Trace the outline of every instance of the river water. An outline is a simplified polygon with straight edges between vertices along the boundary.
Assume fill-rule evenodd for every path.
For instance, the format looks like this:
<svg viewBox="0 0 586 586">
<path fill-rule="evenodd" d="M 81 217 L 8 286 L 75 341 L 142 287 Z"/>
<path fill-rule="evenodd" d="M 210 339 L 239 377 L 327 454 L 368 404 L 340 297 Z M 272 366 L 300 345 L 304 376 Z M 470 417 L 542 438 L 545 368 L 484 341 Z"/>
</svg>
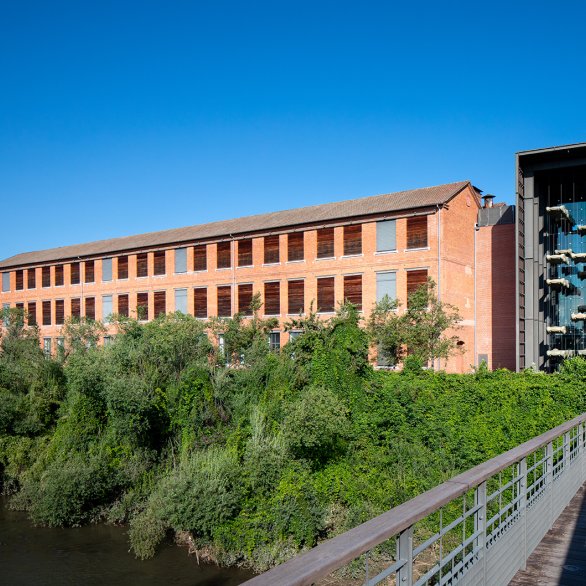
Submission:
<svg viewBox="0 0 586 586">
<path fill-rule="evenodd" d="M 125 528 L 101 524 L 68 529 L 36 527 L 31 524 L 24 513 L 7 510 L 5 499 L 0 498 L 0 586 L 92 586 L 97 585 L 120 586 L 161 586 L 165 585 L 182 586 L 235 586 L 250 578 L 251 574 L 238 570 L 220 568 L 205 564 L 198 565 L 195 556 L 188 556 L 187 551 L 170 542 L 162 546 L 154 559 L 143 561 L 138 560 L 130 552 Z"/>
</svg>

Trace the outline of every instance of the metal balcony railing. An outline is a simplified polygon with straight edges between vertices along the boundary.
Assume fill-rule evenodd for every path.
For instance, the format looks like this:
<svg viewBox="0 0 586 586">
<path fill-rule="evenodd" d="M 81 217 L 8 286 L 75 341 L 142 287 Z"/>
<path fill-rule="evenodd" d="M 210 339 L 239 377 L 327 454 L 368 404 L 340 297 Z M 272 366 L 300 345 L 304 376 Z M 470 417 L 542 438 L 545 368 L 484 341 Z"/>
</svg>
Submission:
<svg viewBox="0 0 586 586">
<path fill-rule="evenodd" d="M 527 559 L 586 479 L 586 412 L 580 416 L 503 454 L 483 463 L 355 528 L 329 540 L 275 568 L 246 582 L 246 586 L 297 586 L 317 584 L 350 584 L 408 586 L 439 585 L 476 585 L 493 586 L 506 585 L 526 563 Z"/>
</svg>

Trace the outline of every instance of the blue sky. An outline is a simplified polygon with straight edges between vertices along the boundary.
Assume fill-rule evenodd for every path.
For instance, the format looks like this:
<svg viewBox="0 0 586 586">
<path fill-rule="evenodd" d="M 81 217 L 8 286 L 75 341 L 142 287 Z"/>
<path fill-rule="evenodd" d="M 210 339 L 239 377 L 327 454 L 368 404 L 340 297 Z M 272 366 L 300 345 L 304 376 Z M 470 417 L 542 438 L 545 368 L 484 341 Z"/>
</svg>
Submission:
<svg viewBox="0 0 586 586">
<path fill-rule="evenodd" d="M 0 196 L 2 220 L 0 258 L 26 251 L 466 179 L 510 203 L 514 196 L 514 153 L 519 150 L 586 141 L 585 8 L 582 2 L 461 2 L 234 2 L 156 1 L 44 2 L 0 2 Z"/>
</svg>

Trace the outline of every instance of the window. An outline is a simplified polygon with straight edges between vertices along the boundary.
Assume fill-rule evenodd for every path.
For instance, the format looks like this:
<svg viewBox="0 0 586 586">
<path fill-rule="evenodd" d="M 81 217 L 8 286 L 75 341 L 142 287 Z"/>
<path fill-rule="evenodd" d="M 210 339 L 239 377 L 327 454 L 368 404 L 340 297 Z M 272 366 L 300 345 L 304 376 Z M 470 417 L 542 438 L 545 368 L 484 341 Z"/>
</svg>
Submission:
<svg viewBox="0 0 586 586">
<path fill-rule="evenodd" d="M 2 292 L 6 292 L 10 291 L 10 274 L 9 272 L 5 272 L 3 273 L 2 274 Z"/>
<path fill-rule="evenodd" d="M 292 280 L 288 282 L 288 314 L 293 314 L 298 315 L 304 313 L 304 280 Z"/>
<path fill-rule="evenodd" d="M 207 288 L 202 287 L 194 289 L 194 316 L 197 318 L 207 318 L 208 314 L 207 303 Z"/>
<path fill-rule="evenodd" d="M 264 236 L 264 264 L 275 264 L 280 261 L 279 248 L 279 235 L 274 235 L 270 236 Z"/>
<path fill-rule="evenodd" d="M 407 271 L 407 305 L 409 308 L 409 300 L 412 294 L 419 289 L 419 288 L 427 283 L 427 279 L 428 273 L 427 269 L 419 269 Z"/>
<path fill-rule="evenodd" d="M 217 269 L 223 269 L 232 267 L 231 252 L 231 242 L 221 242 L 217 244 Z"/>
<path fill-rule="evenodd" d="M 58 352 L 63 353 L 64 349 L 64 338 L 62 337 L 58 337 L 56 340 L 57 344 L 57 348 Z"/>
<path fill-rule="evenodd" d="M 264 284 L 264 311 L 265 315 L 280 315 L 281 312 L 280 307 L 280 282 L 270 282 Z"/>
<path fill-rule="evenodd" d="M 104 346 L 108 346 L 111 345 L 112 341 L 112 337 L 110 336 L 104 336 L 103 339 L 103 344 Z"/>
<path fill-rule="evenodd" d="M 317 300 L 318 312 L 325 313 L 333 312 L 335 309 L 335 288 L 334 290 L 335 281 L 335 277 L 323 277 L 317 279 Z"/>
<path fill-rule="evenodd" d="M 27 287 L 28 289 L 32 289 L 36 288 L 36 269 L 28 269 L 27 272 Z"/>
<path fill-rule="evenodd" d="M 381 301 L 386 294 L 390 300 L 395 300 L 397 296 L 396 293 L 396 272 L 380 272 L 376 274 L 376 302 Z"/>
<path fill-rule="evenodd" d="M 15 289 L 18 290 L 23 290 L 24 288 L 24 270 L 18 270 L 16 271 L 15 272 Z"/>
<path fill-rule="evenodd" d="M 252 316 L 252 311 L 250 306 L 252 301 L 253 293 L 253 288 L 252 284 L 239 284 L 238 287 L 238 312 L 245 316 Z"/>
<path fill-rule="evenodd" d="M 85 315 L 86 319 L 91 320 L 95 320 L 96 318 L 95 307 L 95 298 L 93 297 L 89 297 L 85 299 Z"/>
<path fill-rule="evenodd" d="M 424 248 L 428 246 L 428 223 L 427 216 L 415 216 L 407 219 L 407 249 Z"/>
<path fill-rule="evenodd" d="M 36 306 L 36 302 L 28 302 L 27 307 L 27 311 L 28 323 L 31 327 L 37 325 Z"/>
<path fill-rule="evenodd" d="M 272 351 L 279 351 L 280 349 L 280 332 L 276 331 L 278 332 L 270 332 L 269 335 L 269 349 Z"/>
<path fill-rule="evenodd" d="M 103 295 L 102 298 L 102 318 L 104 323 L 108 323 L 113 312 L 113 299 L 112 295 Z"/>
<path fill-rule="evenodd" d="M 330 258 L 334 257 L 334 228 L 324 228 L 317 231 L 317 258 Z"/>
<path fill-rule="evenodd" d="M 166 314 L 166 291 L 156 291 L 154 294 L 154 308 L 155 318 Z"/>
<path fill-rule="evenodd" d="M 10 303 L 3 303 L 2 306 L 2 318 L 3 324 L 6 328 L 9 324 L 9 317 Z"/>
<path fill-rule="evenodd" d="M 120 316 L 129 317 L 129 294 L 120 294 L 117 298 L 117 312 Z"/>
<path fill-rule="evenodd" d="M 187 289 L 175 289 L 175 311 L 181 312 L 187 315 L 188 311 Z"/>
<path fill-rule="evenodd" d="M 362 310 L 362 275 L 350 275 L 348 276 L 344 276 L 344 299 L 356 306 L 358 310 Z"/>
<path fill-rule="evenodd" d="M 207 245 L 198 245 L 194 247 L 194 271 L 207 271 Z"/>
<path fill-rule="evenodd" d="M 51 317 L 51 301 L 43 301 L 42 304 L 42 325 L 45 326 L 51 325 L 52 322 Z"/>
<path fill-rule="evenodd" d="M 253 262 L 252 255 L 252 240 L 250 239 L 238 241 L 238 266 L 241 267 L 248 266 L 252 266 Z"/>
<path fill-rule="evenodd" d="M 179 248 L 175 250 L 175 273 L 187 273 L 187 248 Z"/>
<path fill-rule="evenodd" d="M 217 338 L 218 344 L 218 352 L 221 357 L 225 357 L 225 335 L 223 334 L 218 334 Z"/>
<path fill-rule="evenodd" d="M 362 225 L 352 225 L 350 226 L 344 226 L 343 235 L 344 256 L 354 255 L 358 255 L 362 253 Z"/>
<path fill-rule="evenodd" d="M 75 298 L 71 299 L 71 316 L 74 318 L 80 318 L 81 316 L 81 302 L 80 298 Z"/>
<path fill-rule="evenodd" d="M 142 320 L 146 320 L 150 319 L 149 313 L 148 292 L 137 293 L 137 319 Z"/>
<path fill-rule="evenodd" d="M 118 257 L 117 262 L 117 279 L 128 279 L 128 255 Z"/>
<path fill-rule="evenodd" d="M 81 263 L 77 262 L 75 263 L 71 263 L 70 268 L 71 268 L 70 279 L 70 284 L 72 285 L 81 283 L 80 282 L 80 264 Z"/>
<path fill-rule="evenodd" d="M 229 317 L 232 315 L 231 296 L 231 286 L 217 286 L 217 313 L 218 317 Z"/>
<path fill-rule="evenodd" d="M 153 274 L 157 276 L 166 275 L 166 251 L 157 251 L 153 253 L 154 261 L 154 269 Z"/>
<path fill-rule="evenodd" d="M 148 277 L 148 253 L 141 253 L 136 255 L 137 263 L 137 277 Z"/>
<path fill-rule="evenodd" d="M 299 338 L 299 336 L 304 332 L 300 331 L 295 331 L 295 330 L 289 332 L 289 342 L 293 342 Z"/>
<path fill-rule="evenodd" d="M 51 268 L 47 266 L 42 268 L 42 286 L 43 288 L 47 288 L 51 286 Z"/>
<path fill-rule="evenodd" d="M 396 220 L 386 220 L 377 222 L 376 227 L 376 251 L 381 252 L 396 251 Z"/>
<path fill-rule="evenodd" d="M 65 304 L 64 300 L 60 299 L 55 301 L 55 325 L 63 325 L 65 318 Z"/>
<path fill-rule="evenodd" d="M 296 232 L 288 234 L 287 250 L 288 258 L 288 262 L 299 261 L 304 260 L 304 232 Z"/>
<path fill-rule="evenodd" d="M 84 276 L 85 274 L 84 283 L 95 283 L 95 260 L 88 260 L 90 261 L 85 261 L 84 266 Z"/>
<path fill-rule="evenodd" d="M 43 350 L 46 357 L 50 357 L 52 353 L 52 342 L 51 338 L 43 338 Z"/>
<path fill-rule="evenodd" d="M 24 312 L 24 303 L 20 302 L 17 302 L 15 305 L 17 310 L 21 310 L 20 311 L 22 315 Z"/>
<path fill-rule="evenodd" d="M 62 265 L 55 265 L 54 270 L 55 286 L 63 286 L 64 284 L 64 266 Z"/>
<path fill-rule="evenodd" d="M 112 258 L 106 258 L 102 260 L 102 281 L 107 282 L 112 281 L 113 276 L 112 265 Z"/>
</svg>

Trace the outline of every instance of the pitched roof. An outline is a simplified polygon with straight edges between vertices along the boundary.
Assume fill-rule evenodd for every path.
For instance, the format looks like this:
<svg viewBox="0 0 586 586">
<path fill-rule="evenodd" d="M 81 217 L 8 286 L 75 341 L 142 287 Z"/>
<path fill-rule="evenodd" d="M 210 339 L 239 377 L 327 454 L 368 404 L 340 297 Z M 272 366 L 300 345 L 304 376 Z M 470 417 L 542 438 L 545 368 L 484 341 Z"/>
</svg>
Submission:
<svg viewBox="0 0 586 586">
<path fill-rule="evenodd" d="M 469 180 L 436 186 L 361 198 L 232 219 L 180 228 L 92 242 L 18 254 L 0 262 L 0 268 L 4 268 L 52 262 L 140 249 L 244 234 L 332 221 L 445 204 L 470 184 Z"/>
</svg>

